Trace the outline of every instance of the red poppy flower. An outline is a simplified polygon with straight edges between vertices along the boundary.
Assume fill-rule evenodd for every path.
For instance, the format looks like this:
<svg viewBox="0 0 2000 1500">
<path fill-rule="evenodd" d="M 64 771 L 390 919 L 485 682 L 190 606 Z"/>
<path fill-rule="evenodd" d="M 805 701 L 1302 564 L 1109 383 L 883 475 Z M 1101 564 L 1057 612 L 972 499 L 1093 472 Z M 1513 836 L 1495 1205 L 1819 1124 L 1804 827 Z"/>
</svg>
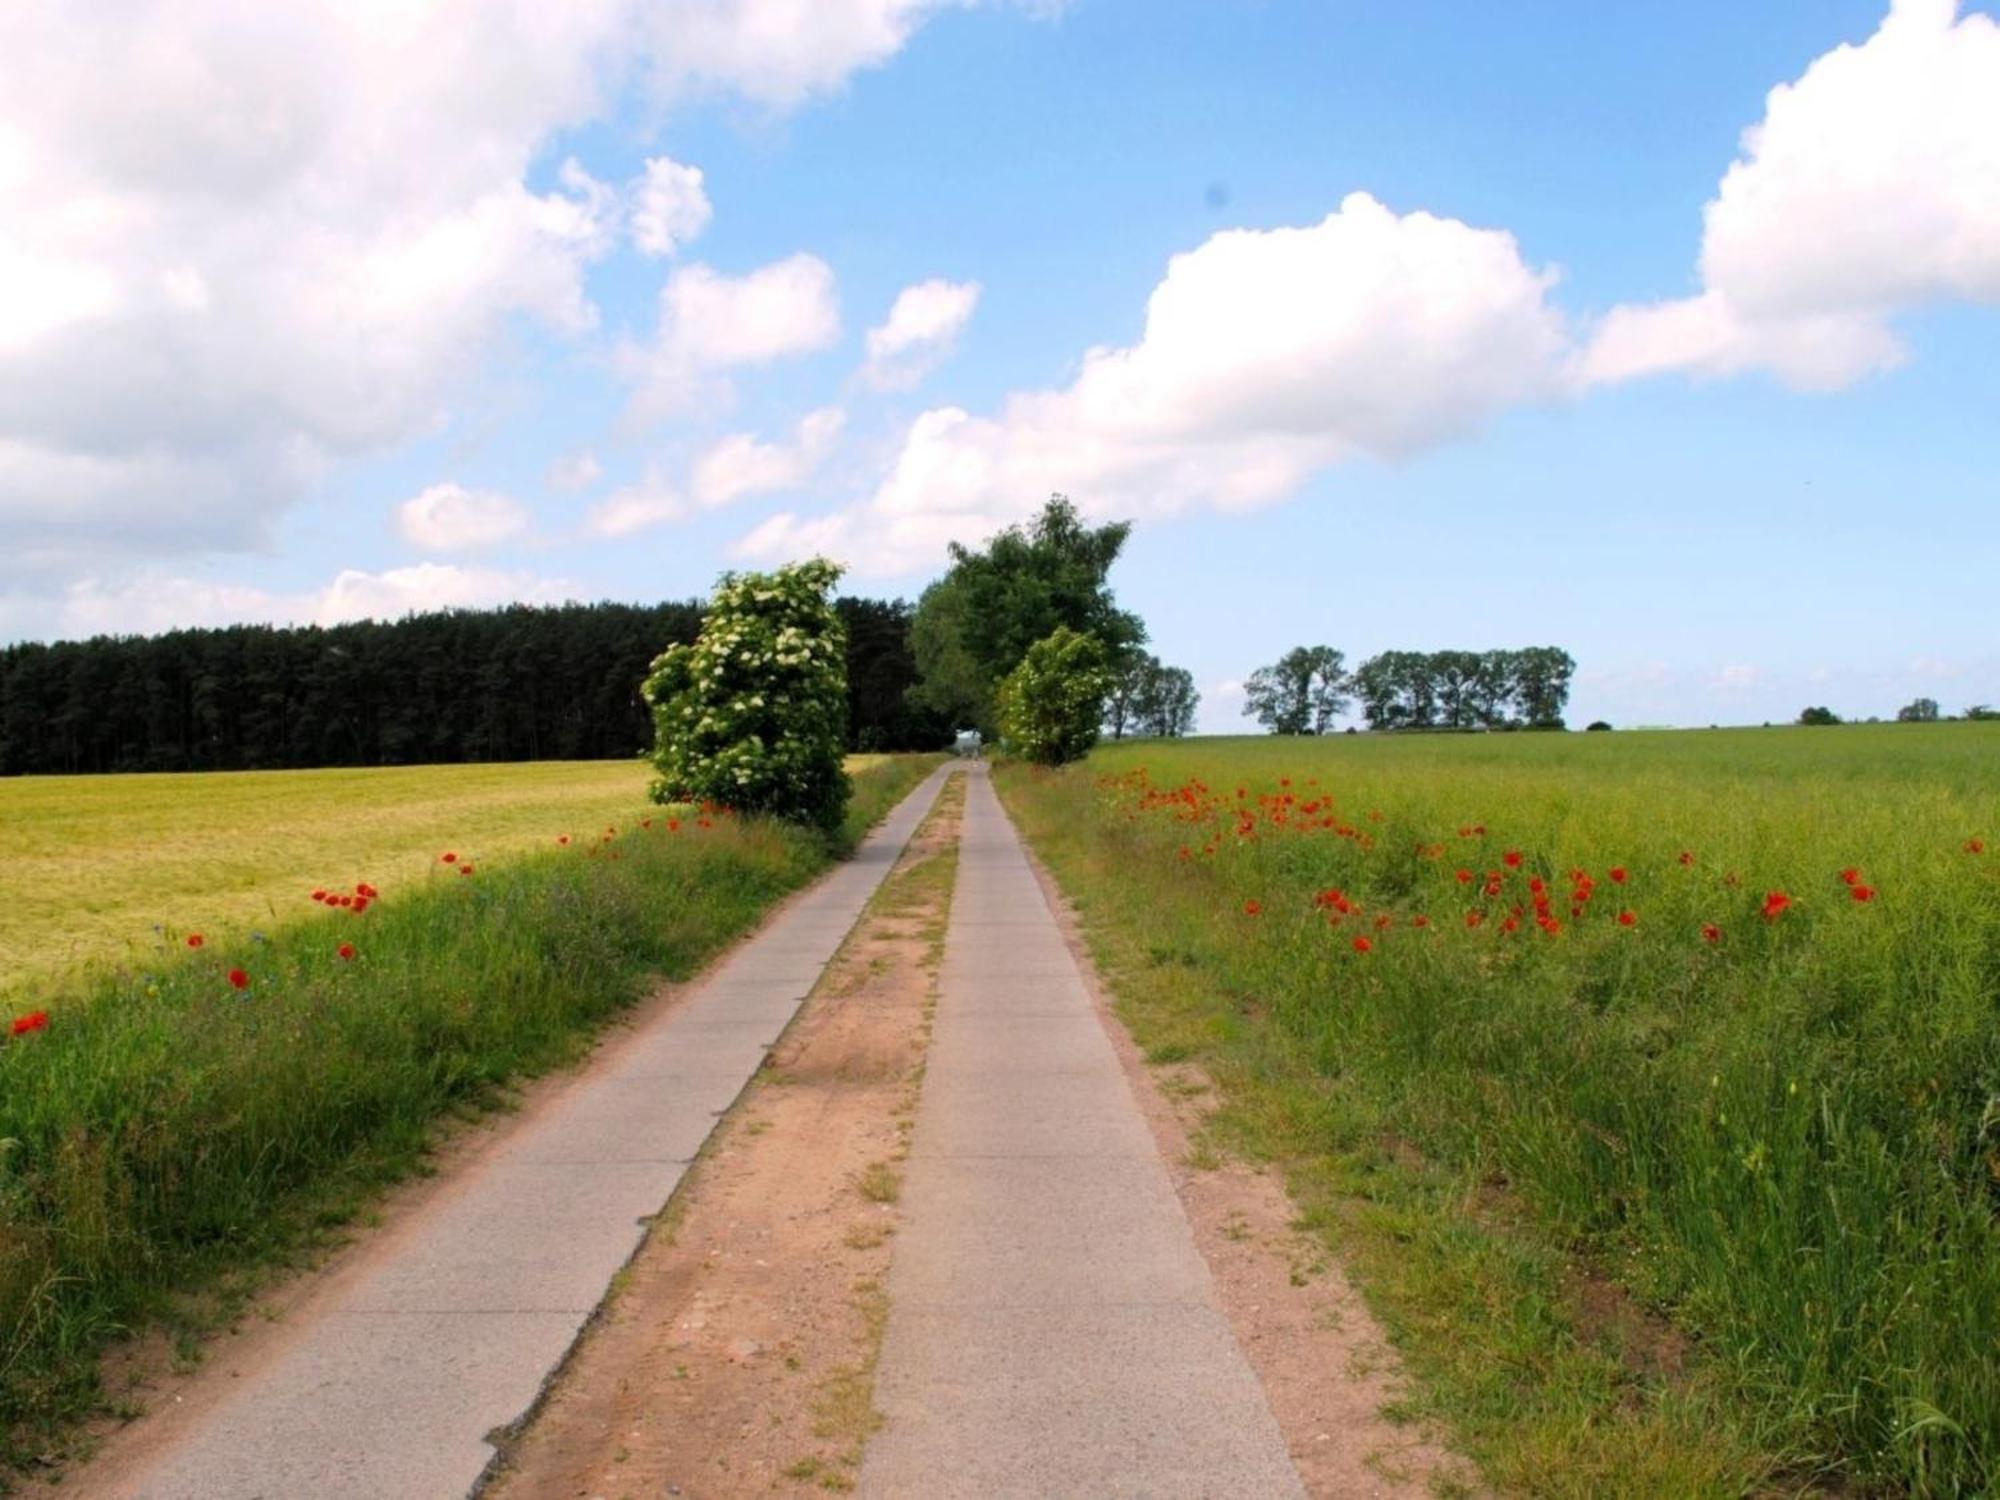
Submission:
<svg viewBox="0 0 2000 1500">
<path fill-rule="evenodd" d="M 1630 927 L 1636 924 L 1636 913 L 1628 909 L 1620 912 L 1618 916 L 1618 921 L 1621 926 Z"/>
<path fill-rule="evenodd" d="M 1500 878 L 1496 875 L 1489 878 L 1484 887 L 1484 893 L 1489 897 L 1499 896 L 1502 886 Z"/>
<path fill-rule="evenodd" d="M 1876 894 L 1875 888 L 1864 884 L 1855 884 L 1850 887 L 1852 899 L 1858 902 L 1868 902 L 1873 900 Z"/>
<path fill-rule="evenodd" d="M 1678 856 L 1678 862 L 1683 866 L 1692 866 L 1696 860 L 1694 854 L 1690 851 L 1682 850 Z"/>
<path fill-rule="evenodd" d="M 1412 917 L 1411 925 L 1416 928 L 1428 928 L 1430 924 L 1430 920 L 1427 915 L 1422 914 L 1418 914 Z"/>
<path fill-rule="evenodd" d="M 1510 915 L 1501 924 L 1501 932 L 1512 933 L 1518 930 L 1520 924 L 1518 919 Z"/>
<path fill-rule="evenodd" d="M 708 829 L 713 826 L 711 820 L 705 816 L 697 820 L 697 827 L 704 829 Z"/>
<path fill-rule="evenodd" d="M 250 982 L 250 978 L 246 971 L 240 968 L 231 968 L 226 975 L 229 984 L 234 988 L 240 990 L 247 988 Z"/>
<path fill-rule="evenodd" d="M 1775 921 L 1792 903 L 1792 898 L 1780 891 L 1769 892 L 1762 906 L 1761 913 L 1766 921 Z"/>
<path fill-rule="evenodd" d="M 1531 892 L 1539 896 L 1543 894 L 1546 889 L 1545 883 L 1540 876 L 1531 877 L 1528 884 Z"/>
<path fill-rule="evenodd" d="M 1857 867 L 1845 867 L 1839 873 L 1839 877 L 1843 883 L 1851 887 L 1857 886 L 1860 882 L 1863 874 Z"/>
<path fill-rule="evenodd" d="M 670 818 L 667 824 L 669 833 L 678 832 L 681 826 L 680 820 L 676 818 Z"/>
<path fill-rule="evenodd" d="M 327 892 L 322 888 L 314 890 L 311 894 L 311 898 L 314 902 L 319 903 L 325 902 L 327 898 Z"/>
<path fill-rule="evenodd" d="M 1573 919 L 1579 919 L 1583 914 L 1584 907 L 1578 903 L 1570 908 Z"/>
<path fill-rule="evenodd" d="M 452 864 L 456 863 L 458 857 L 456 853 L 451 851 L 446 851 L 440 855 L 441 863 Z"/>
<path fill-rule="evenodd" d="M 10 1023 L 9 1032 L 11 1036 L 17 1037 L 46 1029 L 49 1019 L 46 1010 L 39 1010 L 17 1017 Z"/>
<path fill-rule="evenodd" d="M 1378 931 L 1387 929 L 1391 924 L 1391 918 L 1387 915 L 1380 915 L 1375 920 L 1374 926 Z"/>
<path fill-rule="evenodd" d="M 336 948 L 337 956 L 343 960 L 352 960 L 356 955 L 356 949 L 352 943 L 344 942 Z"/>
<path fill-rule="evenodd" d="M 1711 944 L 1720 943 L 1722 936 L 1722 931 L 1717 924 L 1710 922 L 1702 924 L 1700 931 L 1704 940 Z"/>
<path fill-rule="evenodd" d="M 1353 941 L 1353 949 L 1358 953 L 1366 953 L 1371 951 L 1373 945 L 1371 940 L 1364 936 L 1357 936 Z"/>
<path fill-rule="evenodd" d="M 1474 878 L 1473 874 L 1470 870 L 1464 869 L 1458 869 L 1456 872 L 1456 878 L 1459 883 L 1464 884 L 1469 884 Z"/>
<path fill-rule="evenodd" d="M 1510 868 L 1517 868 L 1521 866 L 1523 857 L 1519 851 L 1509 850 L 1502 855 L 1503 863 Z"/>
<path fill-rule="evenodd" d="M 352 897 L 351 908 L 357 915 L 365 912 L 370 903 L 369 898 L 365 896 Z"/>
<path fill-rule="evenodd" d="M 642 829 L 650 830 L 653 821 L 649 817 L 641 819 L 640 825 Z"/>
<path fill-rule="evenodd" d="M 200 933 L 189 933 L 186 939 L 186 945 L 191 949 L 199 949 L 204 945 L 205 939 Z"/>
<path fill-rule="evenodd" d="M 1537 923 L 1545 933 L 1552 936 L 1559 934 L 1562 929 L 1562 925 L 1559 920 L 1547 915 L 1537 917 Z"/>
<path fill-rule="evenodd" d="M 1477 910 L 1467 912 L 1465 921 L 1468 928 L 1475 928 L 1481 925 L 1484 919 L 1484 913 Z"/>
<path fill-rule="evenodd" d="M 1969 839 L 1963 847 L 1968 854 L 1977 855 L 1983 853 L 1985 848 L 1984 841 L 1977 837 Z"/>
<path fill-rule="evenodd" d="M 459 866 L 459 873 L 463 876 L 471 876 L 474 872 L 474 867 L 472 863 L 467 862 Z"/>
<path fill-rule="evenodd" d="M 1261 903 L 1254 899 L 1246 901 L 1243 906 L 1244 915 L 1255 917 L 1261 914 Z"/>
<path fill-rule="evenodd" d="M 1625 867 L 1617 866 L 1610 869 L 1608 873 L 1611 880 L 1617 884 L 1625 884 L 1629 874 Z"/>
<path fill-rule="evenodd" d="M 361 897 L 372 900 L 379 896 L 379 891 L 367 882 L 361 882 L 356 885 L 356 894 Z"/>
</svg>

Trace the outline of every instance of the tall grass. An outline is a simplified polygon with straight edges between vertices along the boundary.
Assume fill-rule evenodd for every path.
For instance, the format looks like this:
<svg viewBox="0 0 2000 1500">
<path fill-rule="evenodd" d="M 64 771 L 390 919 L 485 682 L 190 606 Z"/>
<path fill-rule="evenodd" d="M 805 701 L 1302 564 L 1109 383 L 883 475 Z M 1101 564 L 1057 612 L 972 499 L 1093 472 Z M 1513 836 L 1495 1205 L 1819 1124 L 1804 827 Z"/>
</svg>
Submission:
<svg viewBox="0 0 2000 1500">
<path fill-rule="evenodd" d="M 238 942 L 212 943 L 49 1002 L 49 1028 L 0 1044 L 0 1467 L 25 1460 L 50 1429 L 96 1400 L 96 1358 L 108 1339 L 159 1314 L 177 1291 L 202 1285 L 221 1270 L 288 1253 L 322 1214 L 348 1211 L 356 1194 L 411 1167 L 441 1113 L 491 1104 L 507 1081 L 576 1059 L 602 1021 L 640 996 L 654 975 L 684 978 L 839 853 L 811 834 L 759 820 L 685 818 L 673 832 L 662 813 L 651 824 L 459 874 L 452 865 L 356 914 L 335 911 Z M 900 756 L 861 769 L 846 837 L 851 843 L 936 761 Z"/>
<path fill-rule="evenodd" d="M 1956 726 L 1705 734 L 1247 743 L 1117 748 L 1068 777 L 1009 776 L 1007 792 L 1089 912 L 1142 936 L 1154 964 L 1198 973 L 1213 999 L 1209 1034 L 1247 1070 L 1309 1072 L 1315 1097 L 1296 1106 L 1351 1146 L 1371 1134 L 1504 1197 L 1551 1253 L 1604 1268 L 1696 1340 L 1700 1365 L 1746 1433 L 1780 1466 L 1929 1495 L 1989 1493 L 2000 1479 L 2000 768 L 2000 732 Z M 1535 927 L 1530 880 L 1553 893 L 1554 936 Z M 1571 915 L 1574 868 L 1595 879 L 1581 919 Z M 1762 911 L 1773 890 L 1792 900 L 1768 921 Z M 1356 912 L 1313 902 L 1335 888 Z"/>
</svg>

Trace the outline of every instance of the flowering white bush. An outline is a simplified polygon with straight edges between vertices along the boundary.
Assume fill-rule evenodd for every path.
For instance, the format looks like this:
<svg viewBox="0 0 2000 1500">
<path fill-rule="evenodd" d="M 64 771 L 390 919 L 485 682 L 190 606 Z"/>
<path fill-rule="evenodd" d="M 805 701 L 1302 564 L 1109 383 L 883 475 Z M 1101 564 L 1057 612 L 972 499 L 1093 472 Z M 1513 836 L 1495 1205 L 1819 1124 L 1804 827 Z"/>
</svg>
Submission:
<svg viewBox="0 0 2000 1500">
<path fill-rule="evenodd" d="M 1060 764 L 1083 757 L 1098 740 L 1105 699 L 1113 683 L 1105 647 L 1093 636 L 1064 626 L 1032 645 L 998 689 L 998 720 L 1006 749 L 1039 764 Z"/>
<path fill-rule="evenodd" d="M 843 766 L 846 719 L 845 630 L 828 597 L 842 569 L 823 558 L 765 573 L 725 574 L 719 581 L 695 644 L 672 646 L 656 660 L 642 691 L 652 710 L 655 727 L 653 798 L 660 802 L 707 800 L 742 811 L 763 812 L 833 832 L 842 825 L 850 788 Z"/>
</svg>

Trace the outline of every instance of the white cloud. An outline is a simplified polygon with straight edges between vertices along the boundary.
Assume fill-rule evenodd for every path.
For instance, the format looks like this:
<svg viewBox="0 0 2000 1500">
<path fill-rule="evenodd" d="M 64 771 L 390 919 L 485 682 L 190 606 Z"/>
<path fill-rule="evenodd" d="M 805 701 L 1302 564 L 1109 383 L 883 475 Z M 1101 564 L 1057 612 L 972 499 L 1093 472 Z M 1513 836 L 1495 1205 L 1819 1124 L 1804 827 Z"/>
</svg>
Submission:
<svg viewBox="0 0 2000 1500">
<path fill-rule="evenodd" d="M 112 7 L 29 2 L 0 6 L 0 524 L 10 544 L 0 570 L 33 578 L 52 611 L 64 577 L 82 577 L 108 553 L 156 556 L 258 546 L 277 517 L 335 464 L 435 430 L 492 363 L 495 346 L 523 321 L 571 338 L 594 327 L 587 268 L 612 247 L 622 215 L 618 195 L 576 164 L 550 166 L 551 143 L 622 108 L 636 83 L 671 97 L 720 92 L 779 107 L 837 87 L 855 69 L 885 62 L 939 6 L 908 0 L 574 0 L 539 6 L 480 0 L 414 5 L 297 0 L 248 12 L 234 0 L 138 0 Z M 653 163 L 629 223 L 650 247 L 694 233 L 698 185 Z"/>
<path fill-rule="evenodd" d="M 884 323 L 867 331 L 864 379 L 879 389 L 909 389 L 951 354 L 959 336 L 975 311 L 981 289 L 976 282 L 956 283 L 940 279 L 932 279 L 903 288 Z"/>
<path fill-rule="evenodd" d="M 1897 312 L 1937 299 L 2000 302 L 2000 24 L 1982 14 L 1959 16 L 1953 0 L 1897 0 L 1876 34 L 1860 46 L 1843 45 L 1815 60 L 1798 80 L 1771 90 L 1762 122 L 1745 132 L 1741 151 L 1705 211 L 1700 293 L 1687 299 L 1617 308 L 1605 319 L 1582 365 L 1585 381 L 1617 380 L 1674 368 L 1715 376 L 1763 366 L 1800 389 L 1832 389 L 1896 364 L 1904 355 L 1892 325 Z"/>
<path fill-rule="evenodd" d="M 1299 228 L 1226 231 L 1173 260 L 1149 300 L 1143 336 L 1135 346 L 1088 350 L 1074 381 L 1064 389 L 1016 394 L 990 418 L 947 406 L 916 418 L 884 480 L 868 502 L 811 534 L 837 538 L 866 572 L 895 573 L 933 562 L 949 539 L 975 539 L 1028 512 L 1053 490 L 1068 492 L 1086 512 L 1132 517 L 1267 504 L 1289 496 L 1315 470 L 1360 454 L 1395 460 L 1467 434 L 1508 406 L 1561 394 L 1571 350 L 1562 320 L 1545 297 L 1555 276 L 1526 265 L 1511 235 L 1420 212 L 1400 216 L 1358 192 L 1320 223 Z M 738 545 L 750 552 L 789 545 L 803 523 L 768 524 Z"/>
<path fill-rule="evenodd" d="M 587 536 L 603 539 L 619 538 L 669 522 L 684 518 L 691 513 L 686 501 L 650 471 L 640 483 L 619 488 L 590 508 L 585 517 L 584 531 Z"/>
<path fill-rule="evenodd" d="M 764 443 L 747 433 L 731 434 L 706 451 L 695 463 L 690 486 L 695 502 L 706 509 L 724 506 L 744 497 L 796 488 L 818 467 L 844 428 L 846 415 L 839 408 L 824 408 L 808 414 L 799 425 L 791 443 Z"/>
<path fill-rule="evenodd" d="M 582 449 L 561 456 L 551 463 L 545 475 L 545 481 L 550 488 L 567 493 L 574 493 L 591 487 L 602 477 L 603 467 L 592 450 Z"/>
<path fill-rule="evenodd" d="M 485 607 L 514 602 L 550 603 L 576 596 L 573 584 L 527 573 L 446 564 L 428 563 L 376 573 L 341 569 L 326 586 L 290 593 L 149 569 L 112 576 L 90 575 L 73 581 L 62 591 L 50 634 L 65 639 L 100 634 L 156 633 L 170 629 L 249 623 L 334 623 L 365 618 L 394 619 L 414 611 Z"/>
<path fill-rule="evenodd" d="M 675 270 L 661 291 L 657 337 L 651 348 L 625 350 L 623 364 L 636 386 L 632 411 L 641 419 L 657 417 L 684 406 L 704 394 L 716 372 L 764 364 L 825 349 L 840 336 L 840 316 L 834 273 L 822 259 L 800 252 L 741 276 L 730 276 L 698 263 Z"/>
<path fill-rule="evenodd" d="M 406 540 L 423 549 L 437 551 L 462 551 L 487 549 L 518 537 L 527 531 L 532 519 L 526 508 L 512 498 L 494 492 L 469 490 L 454 482 L 434 484 L 401 504 L 394 515 L 397 532 Z"/>
<path fill-rule="evenodd" d="M 642 176 L 633 184 L 629 227 L 635 247 L 648 256 L 671 256 L 705 229 L 713 216 L 701 169 L 662 156 L 647 159 Z"/>
<path fill-rule="evenodd" d="M 1718 690 L 1726 692 L 1740 692 L 1756 686 L 1763 678 L 1763 671 L 1757 665 L 1736 663 L 1723 665 L 1713 680 L 1713 686 Z"/>
</svg>

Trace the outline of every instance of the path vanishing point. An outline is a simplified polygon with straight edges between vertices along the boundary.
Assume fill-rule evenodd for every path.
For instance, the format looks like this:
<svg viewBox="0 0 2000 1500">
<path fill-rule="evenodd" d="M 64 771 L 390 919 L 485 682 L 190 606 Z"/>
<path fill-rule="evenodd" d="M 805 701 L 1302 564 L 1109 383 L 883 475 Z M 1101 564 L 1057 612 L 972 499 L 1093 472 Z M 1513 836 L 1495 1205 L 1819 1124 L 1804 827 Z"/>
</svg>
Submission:
<svg viewBox="0 0 2000 1500">
<path fill-rule="evenodd" d="M 1226 1318 L 1171 1181 L 1059 925 L 981 765 L 972 764 L 936 1019 L 910 1155 L 875 1399 L 886 1420 L 865 1455 L 858 1492 L 883 1497 L 1303 1496 L 1275 1418 Z M 112 1494 L 137 1500 L 441 1500 L 474 1492 L 496 1453 L 489 1437 L 527 1414 L 715 1125 L 764 1059 L 934 801 L 951 767 L 925 780 L 847 862 L 795 899 L 691 988 L 686 998 L 591 1066 L 546 1110 L 537 1112 L 294 1311 L 281 1346 L 242 1383 L 130 1461 Z"/>
</svg>

